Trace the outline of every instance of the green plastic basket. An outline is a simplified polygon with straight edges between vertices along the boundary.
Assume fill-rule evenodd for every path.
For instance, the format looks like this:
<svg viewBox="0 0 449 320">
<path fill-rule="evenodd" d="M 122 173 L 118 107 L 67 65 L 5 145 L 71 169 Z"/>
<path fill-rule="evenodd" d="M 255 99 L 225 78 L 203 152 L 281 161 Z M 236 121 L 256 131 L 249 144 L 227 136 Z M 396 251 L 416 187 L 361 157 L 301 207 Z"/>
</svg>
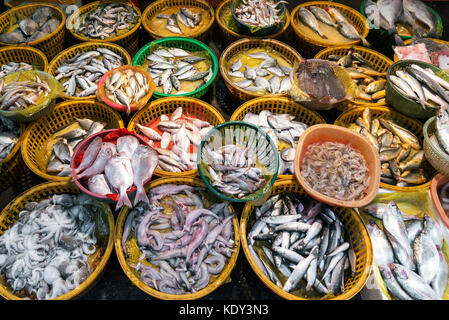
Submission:
<svg viewBox="0 0 449 320">
<path fill-rule="evenodd" d="M 149 43 L 139 50 L 133 59 L 132 64 L 134 66 L 142 66 L 147 56 L 153 52 L 155 44 L 162 46 L 173 48 L 180 48 L 189 51 L 206 51 L 210 55 L 212 62 L 212 68 L 213 74 L 209 81 L 195 91 L 181 94 L 165 94 L 161 92 L 154 91 L 153 96 L 157 98 L 178 96 L 182 96 L 195 98 L 199 98 L 205 94 L 210 86 L 216 78 L 218 73 L 218 59 L 209 47 L 202 42 L 192 38 L 180 37 L 167 37 L 165 38 L 157 39 Z"/>
<path fill-rule="evenodd" d="M 266 132 L 257 126 L 241 121 L 229 121 L 216 126 L 208 132 L 201 142 L 197 155 L 197 165 L 200 176 L 209 190 L 222 199 L 233 202 L 245 202 L 254 201 L 265 196 L 269 196 L 274 182 L 278 174 L 279 164 L 279 157 L 277 147 Z M 205 156 L 205 147 L 208 146 L 213 150 L 228 144 L 234 144 L 249 148 L 255 152 L 259 162 L 266 168 L 266 181 L 265 185 L 255 192 L 240 198 L 229 196 L 219 191 L 210 184 L 209 177 L 206 173 L 208 165 L 203 160 Z"/>
</svg>

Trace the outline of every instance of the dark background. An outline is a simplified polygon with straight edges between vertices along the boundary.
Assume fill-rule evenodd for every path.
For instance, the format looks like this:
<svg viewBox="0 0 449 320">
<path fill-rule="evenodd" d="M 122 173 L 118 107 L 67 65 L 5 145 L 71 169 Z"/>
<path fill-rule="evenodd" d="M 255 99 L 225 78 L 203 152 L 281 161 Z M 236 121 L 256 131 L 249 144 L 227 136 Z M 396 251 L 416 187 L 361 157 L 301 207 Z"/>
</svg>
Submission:
<svg viewBox="0 0 449 320">
<path fill-rule="evenodd" d="M 229 281 L 201 300 L 281 300 L 281 298 L 268 289 L 255 274 L 246 259 L 241 248 L 236 265 L 231 274 Z M 111 256 L 102 276 L 92 289 L 75 299 L 80 300 L 149 300 L 155 299 L 133 285 L 122 270 L 114 251 Z M 217 77 L 214 85 L 202 99 L 220 109 L 228 120 L 233 110 L 239 107 L 229 96 L 221 78 Z M 45 181 L 27 170 L 25 174 L 19 179 L 15 185 L 0 195 L 0 210 L 15 197 L 28 189 L 32 186 Z M 425 2 L 440 15 L 443 21 L 443 34 L 442 39 L 449 40 L 449 1 Z M 392 58 L 392 43 L 387 41 L 380 42 L 373 38 L 371 31 L 367 38 L 372 44 L 374 49 Z M 218 58 L 224 48 L 217 34 L 219 34 L 217 25 L 211 32 L 212 36 L 208 44 L 215 52 Z M 350 6 L 359 11 L 362 0 L 339 0 L 338 2 Z M 139 48 L 151 41 L 145 30 L 140 30 L 140 44 Z M 296 49 L 301 55 L 301 50 L 296 45 L 293 31 L 289 37 L 283 40 Z M 298 1 L 290 0 L 287 6 L 290 12 L 299 4 L 307 1 Z M 76 43 L 67 31 L 66 47 Z M 139 5 L 142 12 L 151 1 L 144 1 L 140 0 Z M 333 113 L 322 115 L 330 122 L 334 117 Z M 7 10 L 1 1 L 1 12 Z M 234 206 L 238 212 L 242 207 Z M 125 124 L 129 120 L 124 117 Z M 356 295 L 355 300 L 361 299 Z M 84 4 L 92 1 L 83 1 Z"/>
</svg>

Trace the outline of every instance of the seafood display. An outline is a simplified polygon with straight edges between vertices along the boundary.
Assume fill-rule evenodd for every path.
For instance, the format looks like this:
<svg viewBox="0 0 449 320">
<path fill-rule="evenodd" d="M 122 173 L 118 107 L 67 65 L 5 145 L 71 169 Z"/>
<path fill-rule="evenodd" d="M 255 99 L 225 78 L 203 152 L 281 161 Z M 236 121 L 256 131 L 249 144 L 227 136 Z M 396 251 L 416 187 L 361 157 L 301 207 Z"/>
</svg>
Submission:
<svg viewBox="0 0 449 320">
<path fill-rule="evenodd" d="M 290 76 L 293 71 L 291 64 L 279 54 L 271 50 L 264 50 L 261 48 L 254 48 L 243 51 L 229 61 L 229 66 L 227 73 L 233 83 L 243 90 L 263 94 L 276 94 L 287 93 L 291 87 L 291 83 Z"/>
<path fill-rule="evenodd" d="M 404 68 L 396 70 L 395 73 L 390 75 L 389 78 L 392 84 L 393 88 L 406 97 L 421 105 L 423 109 L 430 108 L 447 108 L 449 105 L 449 82 L 448 82 L 439 76 L 432 70 L 428 68 L 423 68 L 416 64 L 411 63 Z"/>
<path fill-rule="evenodd" d="M 349 145 L 335 142 L 319 142 L 308 145 L 300 169 L 301 175 L 309 186 L 315 190 L 330 197 L 346 201 L 351 200 L 357 200 L 363 198 L 370 183 L 370 179 L 366 163 L 366 159 L 356 150 Z"/>
<path fill-rule="evenodd" d="M 15 62 L 10 62 L 7 64 L 1 65 L 0 70 L 0 79 L 12 73 L 16 72 L 29 70 L 33 70 L 33 66 L 29 64 L 22 62 L 17 63 Z"/>
<path fill-rule="evenodd" d="M 192 11 L 187 8 L 181 7 L 179 11 L 171 14 L 160 14 L 155 17 L 158 19 L 162 19 L 166 20 L 166 24 L 165 28 L 171 32 L 177 34 L 183 34 L 185 33 L 181 30 L 180 23 L 186 28 L 193 29 L 198 26 L 201 22 L 203 18 L 201 12 L 197 12 L 193 13 Z"/>
<path fill-rule="evenodd" d="M 396 34 L 406 36 L 414 35 L 420 38 L 426 36 L 435 38 L 439 37 L 437 32 L 436 17 L 425 3 L 419 0 L 376 0 L 378 1 L 367 0 L 365 7 L 365 13 L 368 19 L 375 27 L 387 30 L 389 34 Z"/>
<path fill-rule="evenodd" d="M 346 280 L 356 274 L 355 262 L 356 258 L 352 243 L 347 229 L 332 209 L 322 203 L 308 198 L 304 198 L 295 193 L 282 193 L 271 196 L 264 204 L 255 207 L 253 222 L 248 224 L 247 242 L 249 251 L 256 264 L 268 279 L 285 291 L 298 296 L 312 298 L 336 295 L 343 293 Z"/>
<path fill-rule="evenodd" d="M 98 240 L 96 234 L 96 216 L 99 209 L 91 198 L 84 194 L 77 195 L 67 194 L 56 194 L 46 199 L 25 204 L 23 210 L 19 212 L 17 221 L 8 228 L 0 237 L 0 273 L 4 278 L 14 294 L 30 299 L 53 299 L 65 294 L 78 287 L 89 277 L 93 270 L 89 258 L 98 251 Z"/>
<path fill-rule="evenodd" d="M 284 5 L 288 1 L 260 0 L 242 0 L 239 5 L 234 8 L 234 13 L 238 20 L 247 25 L 254 27 L 265 27 L 282 23 L 281 17 L 282 9 L 278 5 Z"/>
<path fill-rule="evenodd" d="M 279 169 L 278 174 L 282 175 L 287 174 L 294 174 L 294 160 L 297 143 L 302 133 L 306 130 L 308 126 L 301 122 L 294 120 L 295 116 L 288 114 L 275 114 L 267 110 L 263 110 L 258 115 L 250 112 L 246 114 L 242 121 L 253 124 L 259 127 L 267 133 L 275 144 L 280 152 L 279 164 Z"/>
<path fill-rule="evenodd" d="M 81 52 L 72 58 L 62 61 L 60 65 L 55 71 L 55 78 L 61 82 L 64 89 L 65 95 L 72 97 L 88 97 L 93 95 L 97 92 L 98 82 L 103 75 L 108 72 L 125 64 L 123 57 L 107 48 L 100 47 L 96 49 L 86 52 Z"/>
<path fill-rule="evenodd" d="M 212 63 L 209 56 L 200 52 L 192 52 L 179 48 L 170 48 L 161 46 L 148 55 L 144 64 L 156 85 L 155 91 L 167 94 L 182 94 L 194 91 L 200 88 L 210 80 L 213 74 L 212 67 Z"/>
<path fill-rule="evenodd" d="M 136 125 L 142 133 L 145 136 L 150 140 L 149 144 L 159 155 L 158 169 L 163 171 L 174 172 L 182 172 L 196 169 L 197 163 L 197 151 L 202 139 L 213 127 L 210 123 L 184 113 L 182 107 L 178 107 L 172 114 L 164 114 L 147 126 L 136 123 Z"/>
<path fill-rule="evenodd" d="M 425 183 L 428 179 L 424 169 L 426 164 L 424 152 L 418 138 L 411 132 L 391 120 L 384 119 L 380 117 L 373 118 L 370 108 L 366 108 L 363 113 L 362 117 L 358 117 L 354 123 L 350 124 L 348 128 L 353 130 L 365 136 L 378 149 L 381 163 L 381 174 L 380 181 L 391 185 L 404 186 L 411 186 Z"/>
<path fill-rule="evenodd" d="M 11 21 L 10 26 L 4 29 L 7 32 L 0 34 L 0 41 L 10 44 L 28 43 L 34 41 L 36 41 L 47 36 L 52 33 L 61 25 L 61 21 L 57 13 L 53 8 L 46 6 L 40 6 L 33 14 L 27 17 L 19 17 L 16 13 L 15 20 Z"/>
<path fill-rule="evenodd" d="M 233 219 L 235 215 L 231 213 L 227 202 L 215 202 L 204 192 L 204 188 L 194 187 L 189 185 L 164 184 L 150 189 L 148 194 L 149 204 L 141 202 L 128 214 L 124 227 L 122 241 L 122 247 L 126 257 L 134 257 L 133 261 L 127 261 L 130 266 L 139 272 L 140 280 L 152 288 L 163 293 L 180 295 L 196 292 L 204 288 L 212 281 L 221 274 L 227 264 L 235 249 Z M 140 257 L 136 256 L 137 249 Z"/>
<path fill-rule="evenodd" d="M 344 67 L 349 72 L 349 76 L 355 81 L 359 89 L 355 98 L 355 101 L 371 103 L 378 103 L 385 102 L 386 72 L 380 72 L 374 69 L 372 65 L 358 53 L 351 48 L 346 55 L 338 56 L 340 55 L 330 55 L 327 59 L 334 62 L 338 65 Z"/>
<path fill-rule="evenodd" d="M 394 51 L 398 58 L 398 60 L 417 60 L 432 64 L 441 69 L 449 69 L 449 45 L 445 43 L 439 43 L 432 39 L 426 38 L 412 38 L 411 45 L 406 45 L 398 46 L 394 47 Z"/>
<path fill-rule="evenodd" d="M 48 141 L 46 148 L 51 148 L 50 157 L 47 162 L 46 169 L 47 172 L 53 174 L 57 174 L 57 176 L 65 177 L 70 176 L 70 164 L 72 156 L 77 145 L 86 138 L 103 130 L 106 125 L 104 122 L 98 122 L 86 118 L 82 119 L 77 119 L 67 126 L 56 131 Z"/>
<path fill-rule="evenodd" d="M 127 191 L 132 187 L 136 188 L 136 195 L 134 201 L 134 205 L 138 204 L 140 201 L 149 202 L 148 198 L 144 189 L 144 184 L 151 178 L 158 163 L 158 154 L 150 147 L 141 143 L 133 134 L 119 136 L 115 141 L 98 136 L 92 140 L 86 149 L 79 164 L 72 174 L 73 178 L 87 180 L 86 186 L 91 192 L 101 195 L 106 195 L 117 194 L 117 204 L 115 210 L 117 210 L 124 205 L 131 207 L 133 206 L 128 196 Z"/>
<path fill-rule="evenodd" d="M 435 146 L 440 150 L 447 155 L 449 155 L 449 137 L 448 139 L 449 131 L 449 112 L 448 108 L 441 108 L 437 111 L 435 123 L 435 134 L 430 137 L 430 139 Z"/>
<path fill-rule="evenodd" d="M 124 3 L 100 3 L 98 6 L 91 10 L 83 14 L 75 19 L 73 28 L 75 33 L 76 33 L 89 38 L 102 40 L 121 35 L 132 29 L 137 23 L 139 19 L 139 14 L 135 11 L 133 7 Z"/>
<path fill-rule="evenodd" d="M 335 43 L 343 43 L 358 40 L 365 46 L 371 46 L 369 42 L 363 37 L 348 18 L 339 9 L 332 7 L 328 7 L 324 8 L 312 5 L 307 7 L 300 7 L 298 10 L 298 22 L 304 26 L 303 31 L 309 30 L 308 34 L 312 37 L 318 37 L 321 41 Z"/>
<path fill-rule="evenodd" d="M 15 122 L 0 115 L 0 162 L 4 160 L 10 153 L 14 147 L 17 143 L 21 134 L 21 129 L 19 125 Z"/>
<path fill-rule="evenodd" d="M 363 210 L 377 219 L 367 220 L 367 225 L 373 246 L 374 258 L 390 295 L 399 300 L 441 300 L 448 283 L 448 267 L 446 259 L 442 251 L 444 238 L 441 229 L 435 220 L 427 213 L 421 218 L 414 216 L 409 216 L 407 221 L 404 217 L 408 215 L 402 212 L 393 200 L 387 204 L 379 203 L 367 207 Z M 375 212 L 381 212 L 380 218 Z"/>
</svg>

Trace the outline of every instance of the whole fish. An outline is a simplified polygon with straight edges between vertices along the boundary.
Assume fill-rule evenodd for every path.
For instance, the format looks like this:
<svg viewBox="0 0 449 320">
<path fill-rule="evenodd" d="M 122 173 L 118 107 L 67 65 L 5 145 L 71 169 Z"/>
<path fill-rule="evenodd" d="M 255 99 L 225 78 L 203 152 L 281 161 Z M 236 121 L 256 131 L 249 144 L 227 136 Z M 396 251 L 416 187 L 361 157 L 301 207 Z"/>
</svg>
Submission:
<svg viewBox="0 0 449 320">
<path fill-rule="evenodd" d="M 388 265 L 378 265 L 379 270 L 388 290 L 392 295 L 395 298 L 401 300 L 413 300 L 401 286 L 398 282 L 390 269 Z"/>
<path fill-rule="evenodd" d="M 96 174 L 98 175 L 91 176 L 88 180 L 88 188 L 90 191 L 100 195 L 103 195 L 112 194 L 112 193 L 106 180 L 104 174 Z"/>
<path fill-rule="evenodd" d="M 118 191 L 119 194 L 116 207 L 115 209 L 117 210 L 124 205 L 131 207 L 133 207 L 129 199 L 127 194 L 127 190 L 133 185 L 133 170 L 130 158 L 118 154 L 108 159 L 104 168 L 104 174 L 107 180 L 110 184 L 113 189 Z"/>
<path fill-rule="evenodd" d="M 115 144 L 108 142 L 103 142 L 97 155 L 97 156 L 91 166 L 87 168 L 77 175 L 77 179 L 81 179 L 85 177 L 90 177 L 99 174 L 103 172 L 107 163 L 109 159 L 113 157 L 117 152 Z"/>
<path fill-rule="evenodd" d="M 449 142 L 448 138 L 449 134 L 449 118 L 448 109 L 442 108 L 439 109 L 436 114 L 435 127 L 435 135 L 439 144 L 444 151 L 449 154 Z"/>
<path fill-rule="evenodd" d="M 383 231 L 378 226 L 374 221 L 368 219 L 367 226 L 371 240 L 372 240 L 374 260 L 378 266 L 383 266 L 385 267 L 394 262 L 394 256 L 393 249 L 388 239 Z"/>
<path fill-rule="evenodd" d="M 442 297 L 444 293 L 446 290 L 448 282 L 448 266 L 444 255 L 440 247 L 438 245 L 436 246 L 439 258 L 439 266 L 438 271 L 435 277 L 432 279 L 431 286 L 439 297 Z"/>
<path fill-rule="evenodd" d="M 308 10 L 313 13 L 318 20 L 330 26 L 335 27 L 337 26 L 335 21 L 325 9 L 317 6 L 316 6 L 313 5 L 308 7 Z"/>
<path fill-rule="evenodd" d="M 416 262 L 417 272 L 423 279 L 426 283 L 430 284 L 430 283 L 437 273 L 439 268 L 439 254 L 433 241 L 429 233 L 425 229 L 418 234 L 413 243 L 413 249 L 414 257 Z"/>
<path fill-rule="evenodd" d="M 298 11 L 298 18 L 307 26 L 320 35 L 321 38 L 327 39 L 328 37 L 320 30 L 318 21 L 314 14 L 307 9 L 308 8 L 300 7 Z"/>
<path fill-rule="evenodd" d="M 103 142 L 101 137 L 97 137 L 91 142 L 84 153 L 83 158 L 79 166 L 75 169 L 75 173 L 78 174 L 92 165 L 101 149 L 102 143 Z"/>
<path fill-rule="evenodd" d="M 382 26 L 391 34 L 397 33 L 396 25 L 396 21 L 397 21 L 402 11 L 402 1 L 394 0 L 377 0 L 376 4 L 380 14 L 379 20 L 380 20 L 381 25 L 384 20 L 385 24 Z"/>
<path fill-rule="evenodd" d="M 427 36 L 432 38 L 438 37 L 436 26 L 436 21 L 434 16 L 429 7 L 419 0 L 403 0 L 403 5 L 406 10 L 417 20 L 428 27 L 429 31 L 427 32 Z"/>
<path fill-rule="evenodd" d="M 158 153 L 153 149 L 147 146 L 143 145 L 139 145 L 134 151 L 131 159 L 131 163 L 133 171 L 133 181 L 135 186 L 137 187 L 136 194 L 134 201 L 134 205 L 137 205 L 139 201 L 143 201 L 149 203 L 148 197 L 145 191 L 144 186 L 144 182 L 151 178 L 155 169 L 156 169 L 158 162 Z"/>
</svg>

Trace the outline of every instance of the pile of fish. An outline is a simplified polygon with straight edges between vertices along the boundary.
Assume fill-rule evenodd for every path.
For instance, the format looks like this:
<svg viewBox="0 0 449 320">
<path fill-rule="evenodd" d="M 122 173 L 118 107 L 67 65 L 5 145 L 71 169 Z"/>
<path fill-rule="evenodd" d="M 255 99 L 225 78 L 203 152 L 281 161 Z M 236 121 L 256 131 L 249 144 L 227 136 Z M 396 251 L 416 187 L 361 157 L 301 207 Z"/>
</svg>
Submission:
<svg viewBox="0 0 449 320">
<path fill-rule="evenodd" d="M 9 28 L 4 28 L 12 31 L 0 34 L 0 41 L 11 44 L 27 43 L 38 40 L 52 33 L 60 26 L 61 22 L 56 12 L 52 8 L 45 6 L 40 6 L 31 16 L 21 19 L 16 16 L 17 22 Z"/>
<path fill-rule="evenodd" d="M 436 75 L 434 71 L 428 68 L 424 69 L 416 64 L 411 64 L 402 69 L 396 70 L 394 75 L 390 74 L 389 78 L 394 88 L 400 93 L 421 105 L 423 109 L 429 108 L 449 107 L 449 83 L 437 75 Z"/>
<path fill-rule="evenodd" d="M 301 175 L 308 185 L 314 190 L 333 198 L 348 201 L 361 199 L 366 195 L 366 191 L 370 183 L 370 178 L 365 159 L 359 151 L 346 144 L 326 141 L 327 142 L 319 142 L 308 145 L 300 168 Z"/>
<path fill-rule="evenodd" d="M 62 80 L 66 95 L 76 97 L 86 97 L 94 95 L 97 90 L 97 85 L 100 78 L 106 73 L 125 64 L 124 63 L 123 58 L 113 51 L 102 47 L 86 52 L 81 52 L 72 58 L 62 61 L 60 65 L 55 71 L 55 78 L 58 80 Z"/>
<path fill-rule="evenodd" d="M 302 297 L 323 297 L 329 295 L 337 295 L 344 292 L 344 286 L 347 279 L 356 275 L 356 257 L 348 231 L 333 210 L 322 203 L 310 199 L 300 198 L 298 194 L 290 193 L 282 193 L 270 197 L 263 205 L 256 207 L 254 213 L 255 219 L 253 224 L 248 226 L 250 231 L 247 235 L 248 248 L 256 264 L 266 277 L 283 290 Z"/>
<path fill-rule="evenodd" d="M 357 100 L 363 102 L 376 103 L 385 102 L 386 73 L 375 70 L 371 64 L 352 48 L 351 48 L 346 55 L 338 56 L 340 55 L 330 55 L 327 59 L 334 62 L 338 65 L 344 67 L 348 72 L 350 77 L 355 81 L 359 88 L 356 98 Z"/>
<path fill-rule="evenodd" d="M 449 46 L 445 43 L 439 43 L 432 39 L 426 38 L 417 38 L 413 37 L 410 45 L 402 44 L 394 47 L 394 51 L 398 58 L 398 60 L 417 60 L 432 64 L 437 67 L 441 69 L 449 69 Z"/>
<path fill-rule="evenodd" d="M 13 294 L 30 299 L 54 299 L 80 286 L 90 275 L 92 271 L 89 262 L 89 257 L 97 251 L 97 245 L 95 216 L 98 210 L 93 199 L 86 195 L 56 194 L 49 198 L 36 202 L 30 202 L 24 205 L 24 209 L 18 213 L 18 220 L 0 236 L 0 272 L 10 286 Z"/>
<path fill-rule="evenodd" d="M 88 12 L 79 18 L 74 23 L 75 25 L 74 32 L 95 39 L 101 39 L 101 40 L 117 36 L 122 30 L 126 31 L 132 29 L 136 24 L 139 18 L 138 14 L 130 5 L 118 3 L 112 3 L 108 4 L 100 4 L 94 9 Z"/>
<path fill-rule="evenodd" d="M 266 179 L 262 170 L 257 163 L 257 156 L 255 152 L 248 147 L 244 147 L 232 144 L 227 144 L 213 151 L 209 145 L 204 147 L 203 160 L 207 167 L 210 178 L 210 185 L 224 194 L 241 198 L 247 195 L 255 192 L 263 187 L 266 183 Z"/>
<path fill-rule="evenodd" d="M 206 58 L 201 56 L 196 55 L 180 48 L 169 48 L 161 47 L 146 57 L 150 62 L 149 66 L 147 70 L 150 74 L 157 87 L 162 87 L 163 93 L 166 94 L 180 94 L 190 92 L 181 90 L 183 86 L 181 82 L 188 81 L 186 82 L 193 81 L 202 80 L 201 82 L 194 90 L 198 89 L 210 80 L 213 74 L 210 64 L 205 71 L 201 71 L 194 65 L 202 61 L 206 62 Z"/>
<path fill-rule="evenodd" d="M 280 151 L 280 161 L 278 174 L 294 174 L 294 161 L 296 146 L 299 139 L 303 132 L 307 129 L 307 125 L 301 122 L 295 121 L 295 116 L 288 114 L 275 114 L 267 110 L 263 110 L 258 115 L 248 112 L 245 116 L 242 121 L 253 124 L 259 127 L 267 133 Z"/>
<path fill-rule="evenodd" d="M 402 34 L 402 32 L 398 32 L 398 27 L 401 25 L 407 29 L 412 31 L 410 35 L 414 35 L 421 38 L 425 35 L 429 37 L 439 38 L 436 27 L 436 18 L 432 13 L 429 7 L 420 0 L 378 0 L 375 2 L 368 0 L 365 6 L 365 13 L 369 21 L 377 27 L 386 30 L 391 34 Z"/>
<path fill-rule="evenodd" d="M 392 201 L 387 204 L 378 203 L 365 208 L 364 211 L 381 221 L 380 227 L 375 220 L 368 220 L 367 227 L 372 241 L 374 258 L 390 295 L 399 300 L 441 300 L 448 282 L 448 266 L 442 251 L 444 238 L 438 225 L 427 213 L 423 219 L 405 214 L 397 207 L 396 202 Z"/>
<path fill-rule="evenodd" d="M 167 19 L 166 29 L 174 33 L 179 34 L 183 34 L 183 33 L 179 25 L 178 20 L 186 27 L 192 29 L 196 27 L 201 23 L 202 19 L 202 15 L 200 12 L 196 13 L 192 13 L 188 8 L 180 8 L 180 11 L 172 14 L 161 14 L 157 15 L 157 19 Z"/>
<path fill-rule="evenodd" d="M 239 6 L 235 7 L 234 11 L 235 15 L 239 21 L 247 25 L 255 27 L 265 27 L 274 25 L 282 23 L 281 17 L 282 9 L 277 6 L 289 3 L 286 1 L 262 0 L 242 0 Z"/>
<path fill-rule="evenodd" d="M 435 134 L 430 137 L 431 142 L 440 150 L 447 155 L 449 155 L 449 112 L 448 108 L 441 108 L 436 112 L 435 127 Z"/>
<path fill-rule="evenodd" d="M 240 59 L 229 66 L 228 75 L 234 78 L 233 83 L 239 87 L 246 91 L 268 93 L 277 94 L 282 93 L 286 93 L 291 87 L 290 75 L 293 69 L 289 67 L 279 64 L 276 58 L 264 51 L 257 51 L 259 52 L 245 53 L 244 54 L 254 59 L 262 60 L 258 66 L 254 68 L 244 65 Z"/>
<path fill-rule="evenodd" d="M 316 6 L 311 6 L 307 7 L 300 7 L 298 11 L 298 17 L 300 21 L 313 30 L 322 38 L 328 39 L 325 33 L 320 29 L 320 22 L 332 27 L 336 29 L 344 37 L 352 41 L 356 40 L 360 40 L 364 46 L 370 46 L 369 42 L 362 36 L 347 17 L 336 8 L 330 7 L 323 8 Z"/>
<path fill-rule="evenodd" d="M 145 74 L 131 69 L 126 69 L 124 70 L 116 70 L 109 75 L 105 80 L 105 86 L 104 84 L 106 98 L 112 101 L 126 106 L 128 115 L 131 111 L 131 105 L 139 102 L 144 97 L 147 95 L 150 89 L 147 77 Z"/>
<path fill-rule="evenodd" d="M 380 181 L 391 185 L 404 186 L 410 186 L 424 183 L 428 180 L 425 173 L 425 156 L 418 138 L 411 132 L 395 123 L 394 121 L 385 119 L 379 117 L 373 119 L 370 109 L 366 108 L 363 113 L 362 117 L 358 117 L 355 122 L 349 125 L 349 128 L 365 136 L 378 150 L 381 163 L 381 174 Z"/>
<path fill-rule="evenodd" d="M 15 122 L 0 115 L 0 162 L 7 157 L 17 143 L 19 139 L 21 132 L 20 126 Z"/>
<path fill-rule="evenodd" d="M 150 139 L 149 144 L 159 155 L 158 169 L 163 171 L 174 172 L 181 172 L 193 170 L 197 167 L 197 151 L 202 139 L 213 127 L 210 123 L 188 115 L 183 113 L 182 107 L 178 107 L 171 115 L 162 115 L 148 127 L 137 123 L 136 125 L 144 135 Z"/>
<path fill-rule="evenodd" d="M 29 64 L 22 62 L 17 63 L 15 62 L 10 62 L 7 64 L 5 64 L 0 67 L 0 79 L 12 73 L 16 72 L 29 70 L 33 70 L 33 66 Z"/>
<path fill-rule="evenodd" d="M 146 284 L 154 289 L 167 294 L 186 294 L 196 292 L 206 287 L 212 279 L 220 275 L 235 250 L 234 231 L 232 220 L 235 215 L 229 212 L 229 202 L 216 202 L 210 205 L 210 201 L 206 201 L 202 189 L 188 185 L 165 184 L 151 189 L 149 193 L 150 205 L 141 203 L 131 210 L 126 219 L 123 232 L 122 245 L 126 257 L 132 252 L 127 245 L 128 239 L 136 238 L 141 256 L 137 264 L 131 266 L 140 272 L 140 279 Z"/>
<path fill-rule="evenodd" d="M 33 80 L 18 81 L 21 74 L 19 70 L 16 79 L 6 84 L 4 79 L 0 79 L 0 110 L 17 111 L 23 110 L 31 106 L 36 105 L 37 101 L 46 97 L 51 91 L 49 85 L 36 74 Z"/>
<path fill-rule="evenodd" d="M 102 195 L 117 194 L 117 201 L 116 210 L 125 205 L 132 208 L 132 205 L 128 197 L 127 192 L 132 186 L 136 187 L 136 195 L 134 201 L 135 206 L 139 201 L 149 202 L 149 201 L 144 189 L 144 184 L 151 178 L 158 163 L 158 153 L 148 146 L 143 144 L 133 135 L 123 135 L 118 138 L 115 143 L 111 142 L 104 142 L 100 136 L 93 139 L 85 151 L 82 159 L 78 167 L 74 170 L 74 174 L 77 179 L 87 179 L 87 186 L 90 191 L 96 194 Z"/>
<path fill-rule="evenodd" d="M 77 119 L 67 126 L 62 128 L 55 132 L 51 138 L 51 141 L 54 142 L 49 160 L 46 168 L 47 172 L 58 175 L 56 176 L 66 177 L 70 175 L 70 164 L 72 156 L 77 145 L 86 138 L 101 131 L 106 125 L 106 123 L 93 121 L 87 118 L 82 119 Z"/>
</svg>

